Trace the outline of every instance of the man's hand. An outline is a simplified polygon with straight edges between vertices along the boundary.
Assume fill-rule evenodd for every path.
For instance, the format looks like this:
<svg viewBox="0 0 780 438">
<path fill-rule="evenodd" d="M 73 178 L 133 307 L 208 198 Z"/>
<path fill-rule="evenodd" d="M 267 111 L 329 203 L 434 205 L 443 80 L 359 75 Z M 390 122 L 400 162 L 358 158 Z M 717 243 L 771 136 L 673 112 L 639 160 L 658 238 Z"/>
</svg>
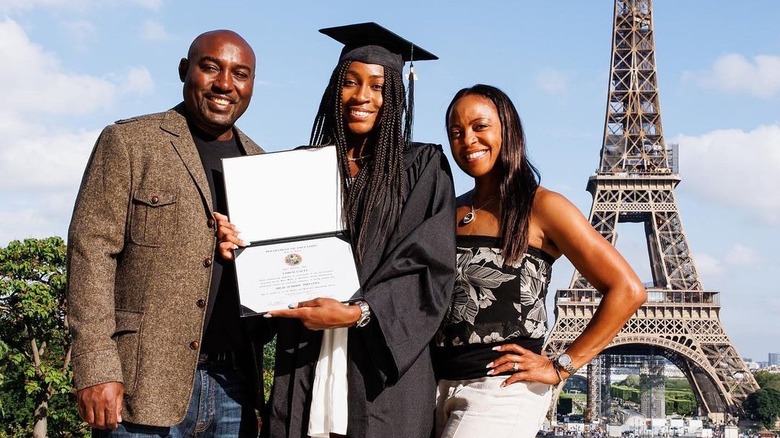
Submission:
<svg viewBox="0 0 780 438">
<path fill-rule="evenodd" d="M 77 393 L 78 407 L 78 411 L 81 418 L 88 423 L 90 427 L 97 429 L 117 429 L 118 425 L 122 420 L 121 415 L 123 407 L 124 385 L 119 382 L 107 382 L 82 389 Z"/>
</svg>

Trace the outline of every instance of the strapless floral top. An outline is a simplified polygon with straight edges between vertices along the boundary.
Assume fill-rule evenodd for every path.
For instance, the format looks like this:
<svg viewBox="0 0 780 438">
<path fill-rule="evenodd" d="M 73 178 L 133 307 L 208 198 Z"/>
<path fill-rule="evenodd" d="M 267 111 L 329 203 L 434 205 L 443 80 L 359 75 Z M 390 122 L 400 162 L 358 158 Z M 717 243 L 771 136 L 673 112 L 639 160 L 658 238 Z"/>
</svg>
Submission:
<svg viewBox="0 0 780 438">
<path fill-rule="evenodd" d="M 450 306 L 443 322 L 434 339 L 437 347 L 451 347 L 472 344 L 484 344 L 503 343 L 515 338 L 536 339 L 544 338 L 548 328 L 545 301 L 552 272 L 553 257 L 536 248 L 529 247 L 525 255 L 511 266 L 503 266 L 503 259 L 498 238 L 481 236 L 457 236 L 457 276 Z"/>
</svg>

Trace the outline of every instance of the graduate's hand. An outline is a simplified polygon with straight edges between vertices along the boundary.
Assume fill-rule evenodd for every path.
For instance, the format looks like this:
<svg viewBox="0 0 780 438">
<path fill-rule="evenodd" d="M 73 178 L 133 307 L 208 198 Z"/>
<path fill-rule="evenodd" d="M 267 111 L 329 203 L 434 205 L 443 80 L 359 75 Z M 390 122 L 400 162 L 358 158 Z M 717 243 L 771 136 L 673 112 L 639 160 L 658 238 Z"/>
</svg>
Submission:
<svg viewBox="0 0 780 438">
<path fill-rule="evenodd" d="M 331 298 L 318 298 L 293 304 L 291 304 L 289 309 L 273 310 L 263 315 L 268 318 L 272 317 L 293 318 L 300 319 L 304 326 L 311 330 L 319 330 L 343 327 L 349 327 L 354 326 L 361 316 L 361 312 L 359 306 L 347 305 Z"/>
<path fill-rule="evenodd" d="M 488 370 L 487 375 L 493 375 L 506 372 L 512 372 L 512 375 L 503 382 L 502 387 L 520 381 L 545 383 L 555 385 L 560 382 L 552 361 L 544 355 L 540 355 L 514 344 L 509 343 L 499 346 L 493 348 L 493 350 L 507 353 L 487 365 Z M 569 376 L 564 370 L 560 370 L 563 379 Z"/>
<path fill-rule="evenodd" d="M 217 222 L 216 226 L 217 228 L 216 234 L 218 241 L 218 253 L 226 260 L 234 260 L 234 250 L 240 247 L 245 247 L 246 243 L 241 240 L 238 236 L 239 232 L 237 228 L 231 223 L 229 221 L 228 216 L 215 212 L 212 214 Z"/>
</svg>

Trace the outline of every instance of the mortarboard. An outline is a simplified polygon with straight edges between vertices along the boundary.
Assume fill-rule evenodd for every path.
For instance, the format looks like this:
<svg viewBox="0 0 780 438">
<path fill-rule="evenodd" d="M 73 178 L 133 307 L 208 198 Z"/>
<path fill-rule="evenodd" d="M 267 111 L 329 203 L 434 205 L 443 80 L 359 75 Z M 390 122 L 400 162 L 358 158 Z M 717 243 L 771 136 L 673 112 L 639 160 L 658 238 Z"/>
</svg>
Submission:
<svg viewBox="0 0 780 438">
<path fill-rule="evenodd" d="M 373 22 L 362 23 L 321 29 L 318 31 L 345 45 L 341 53 L 339 62 L 346 60 L 382 65 L 402 73 L 405 61 L 415 61 L 436 60 L 438 57 L 383 27 Z"/>
</svg>

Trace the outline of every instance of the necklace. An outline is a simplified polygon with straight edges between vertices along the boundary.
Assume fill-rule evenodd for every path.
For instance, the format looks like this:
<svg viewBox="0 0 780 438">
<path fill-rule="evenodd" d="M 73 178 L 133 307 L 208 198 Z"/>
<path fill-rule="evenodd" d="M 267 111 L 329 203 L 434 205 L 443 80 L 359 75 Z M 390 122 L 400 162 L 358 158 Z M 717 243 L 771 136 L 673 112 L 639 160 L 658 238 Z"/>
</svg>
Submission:
<svg viewBox="0 0 780 438">
<path fill-rule="evenodd" d="M 363 160 L 371 157 L 373 155 L 371 154 L 365 154 L 367 155 L 363 155 L 356 157 L 351 157 L 347 156 L 347 160 L 351 162 L 355 162 Z"/>
<path fill-rule="evenodd" d="M 487 198 L 483 205 L 477 208 L 474 208 L 474 204 L 471 205 L 470 210 L 462 219 L 462 223 L 465 225 L 474 222 L 476 218 L 476 212 L 486 207 L 496 196 L 496 193 Z"/>
</svg>

